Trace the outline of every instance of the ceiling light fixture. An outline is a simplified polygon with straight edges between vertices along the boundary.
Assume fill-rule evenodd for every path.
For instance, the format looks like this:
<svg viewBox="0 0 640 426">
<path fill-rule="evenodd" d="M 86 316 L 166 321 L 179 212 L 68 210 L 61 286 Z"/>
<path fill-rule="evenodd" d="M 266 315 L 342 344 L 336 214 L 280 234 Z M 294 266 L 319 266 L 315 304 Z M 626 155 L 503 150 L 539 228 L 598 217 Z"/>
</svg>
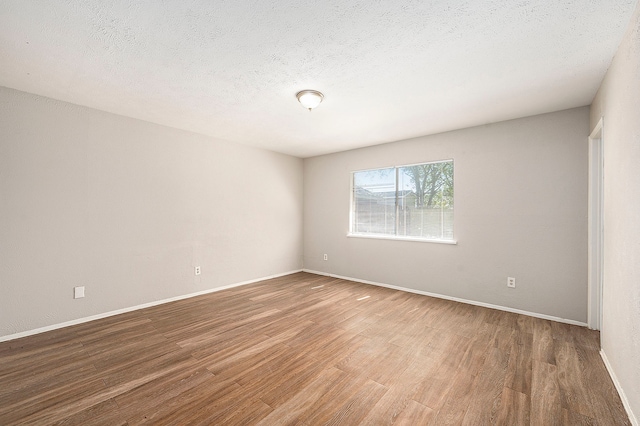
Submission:
<svg viewBox="0 0 640 426">
<path fill-rule="evenodd" d="M 306 108 L 310 111 L 318 106 L 323 100 L 324 96 L 321 92 L 314 90 L 304 90 L 297 93 L 296 96 L 299 102 Z"/>
</svg>

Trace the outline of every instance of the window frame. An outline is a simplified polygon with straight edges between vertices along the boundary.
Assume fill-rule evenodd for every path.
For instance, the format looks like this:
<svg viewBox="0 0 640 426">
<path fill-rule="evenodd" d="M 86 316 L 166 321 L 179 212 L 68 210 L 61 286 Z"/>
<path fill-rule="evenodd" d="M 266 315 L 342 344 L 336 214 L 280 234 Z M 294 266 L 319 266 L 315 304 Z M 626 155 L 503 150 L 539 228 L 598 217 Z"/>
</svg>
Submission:
<svg viewBox="0 0 640 426">
<path fill-rule="evenodd" d="M 373 234 L 357 233 L 353 231 L 355 210 L 354 207 L 354 175 L 360 172 L 373 171 L 387 169 L 394 169 L 395 173 L 395 185 L 396 195 L 395 204 L 397 213 L 398 198 L 397 200 L 398 182 L 398 173 L 401 168 L 421 165 L 442 163 L 451 162 L 453 166 L 453 180 L 455 189 L 455 162 L 453 158 L 446 159 L 414 163 L 398 165 L 383 166 L 372 168 L 354 170 L 350 172 L 350 186 L 349 219 L 347 238 L 358 238 L 403 241 L 422 242 L 454 245 L 458 244 L 455 238 L 455 228 L 451 239 L 405 236 L 397 235 L 397 229 L 393 235 L 387 234 Z M 455 223 L 455 209 L 454 211 L 454 225 Z M 454 201 L 456 192 L 454 188 Z"/>
</svg>

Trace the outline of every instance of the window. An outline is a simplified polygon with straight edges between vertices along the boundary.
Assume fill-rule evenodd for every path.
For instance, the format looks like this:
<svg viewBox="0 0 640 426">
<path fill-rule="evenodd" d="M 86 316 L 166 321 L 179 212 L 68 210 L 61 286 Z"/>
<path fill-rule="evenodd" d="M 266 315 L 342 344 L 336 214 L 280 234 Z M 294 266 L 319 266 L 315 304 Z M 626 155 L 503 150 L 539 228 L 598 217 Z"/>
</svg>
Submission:
<svg viewBox="0 0 640 426">
<path fill-rule="evenodd" d="M 453 241 L 454 167 L 453 160 L 442 161 L 397 167 L 357 171 L 352 173 L 352 190 L 350 235 L 386 237 L 390 238 Z"/>
</svg>

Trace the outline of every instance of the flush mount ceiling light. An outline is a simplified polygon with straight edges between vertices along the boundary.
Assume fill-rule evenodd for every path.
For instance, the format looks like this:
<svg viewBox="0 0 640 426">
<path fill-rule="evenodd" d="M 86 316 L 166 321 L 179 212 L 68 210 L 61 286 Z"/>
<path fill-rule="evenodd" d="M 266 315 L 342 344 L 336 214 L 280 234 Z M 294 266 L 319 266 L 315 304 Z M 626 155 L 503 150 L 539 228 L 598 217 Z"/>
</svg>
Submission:
<svg viewBox="0 0 640 426">
<path fill-rule="evenodd" d="M 324 96 L 321 92 L 314 90 L 304 90 L 297 93 L 296 96 L 299 102 L 306 108 L 310 111 L 318 106 L 323 100 Z"/>
</svg>

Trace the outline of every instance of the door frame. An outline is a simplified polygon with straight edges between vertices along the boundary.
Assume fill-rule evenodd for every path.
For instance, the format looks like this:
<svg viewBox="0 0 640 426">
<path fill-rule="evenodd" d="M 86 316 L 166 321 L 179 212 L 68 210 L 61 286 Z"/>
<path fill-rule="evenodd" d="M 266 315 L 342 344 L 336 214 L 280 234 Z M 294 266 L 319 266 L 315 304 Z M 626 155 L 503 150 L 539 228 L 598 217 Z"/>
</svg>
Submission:
<svg viewBox="0 0 640 426">
<path fill-rule="evenodd" d="M 588 138 L 589 159 L 588 220 L 588 312 L 587 319 L 589 328 L 601 331 L 603 315 L 603 297 L 604 257 L 603 252 L 604 222 L 604 141 L 603 116 L 601 118 Z"/>
</svg>

